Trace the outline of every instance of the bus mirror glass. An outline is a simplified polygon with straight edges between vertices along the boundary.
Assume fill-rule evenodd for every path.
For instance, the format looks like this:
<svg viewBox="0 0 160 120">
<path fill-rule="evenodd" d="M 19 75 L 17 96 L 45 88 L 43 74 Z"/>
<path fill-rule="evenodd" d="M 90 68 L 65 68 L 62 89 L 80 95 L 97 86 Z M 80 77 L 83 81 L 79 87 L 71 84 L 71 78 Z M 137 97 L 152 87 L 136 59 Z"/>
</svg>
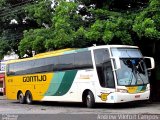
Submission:
<svg viewBox="0 0 160 120">
<path fill-rule="evenodd" d="M 121 66 L 119 57 L 112 57 L 111 59 L 115 60 L 114 61 L 114 66 L 113 70 L 116 70 L 121 69 Z"/>
<path fill-rule="evenodd" d="M 155 62 L 153 58 L 151 57 L 144 57 L 147 67 L 147 70 L 150 70 L 155 68 Z"/>
</svg>

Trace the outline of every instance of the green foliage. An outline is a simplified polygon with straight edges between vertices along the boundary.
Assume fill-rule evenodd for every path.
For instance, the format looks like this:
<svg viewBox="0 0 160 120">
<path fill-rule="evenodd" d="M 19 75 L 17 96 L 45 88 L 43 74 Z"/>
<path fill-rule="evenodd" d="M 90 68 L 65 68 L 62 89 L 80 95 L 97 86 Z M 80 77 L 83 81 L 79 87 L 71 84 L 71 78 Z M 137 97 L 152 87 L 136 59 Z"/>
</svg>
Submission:
<svg viewBox="0 0 160 120">
<path fill-rule="evenodd" d="M 4 48 L 0 54 L 2 56 L 4 56 L 7 52 L 11 52 L 13 51 L 18 54 L 19 53 L 18 48 L 19 43 L 23 36 L 23 31 L 28 29 L 33 28 L 33 23 L 31 26 L 30 22 L 27 21 L 25 11 L 25 7 L 32 1 L 28 1 L 8 0 L 1 0 L 0 3 L 1 8 L 0 9 L 0 37 L 3 39 L 0 42 L 0 44 L 3 44 L 4 41 L 6 44 L 7 51 L 3 51 L 3 50 L 5 50 Z M 34 26 L 36 26 L 35 23 Z M 14 21 L 16 22 L 11 22 Z"/>
<path fill-rule="evenodd" d="M 0 8 L 3 8 L 4 4 L 5 6 L 6 0 L 1 0 L 0 3 Z"/>
<path fill-rule="evenodd" d="M 79 25 L 81 24 L 81 20 L 79 15 L 75 14 L 77 8 L 77 4 L 73 2 L 63 2 L 63 1 L 59 3 L 59 7 L 58 5 L 55 10 L 54 15 L 52 15 L 52 23 L 51 28 L 45 29 L 38 29 L 26 31 L 23 38 L 20 43 L 19 49 L 21 52 L 21 56 L 22 54 L 23 56 L 27 49 L 28 50 L 32 51 L 33 49 L 37 53 L 43 52 L 52 49 L 58 49 L 66 47 L 74 47 L 74 43 L 75 45 L 77 42 L 77 38 L 80 38 L 82 35 L 82 29 L 79 29 Z M 79 33 L 76 31 L 78 28 L 78 31 L 81 31 L 81 33 Z M 78 43 L 79 45 L 81 44 L 79 43 Z M 27 43 L 28 41 L 28 45 Z M 77 22 L 78 21 L 80 22 Z"/>
<path fill-rule="evenodd" d="M 66 48 L 64 47 L 72 46 L 72 40 L 73 42 L 72 33 L 68 34 L 66 33 L 65 29 L 60 29 L 59 31 L 55 31 L 55 35 L 53 39 L 54 43 L 54 45 L 53 45 L 55 49 Z"/>
<path fill-rule="evenodd" d="M 111 43 L 113 39 L 118 39 L 124 44 L 133 44 L 133 43 L 130 31 L 131 31 L 132 27 L 132 23 L 133 23 L 132 19 L 125 18 L 125 14 L 119 14 L 119 15 L 113 12 L 112 16 L 108 14 L 108 19 L 106 20 L 96 20 L 95 23 L 93 23 L 86 34 L 87 38 L 95 42 L 100 40 L 104 42 L 103 43 L 107 44 Z M 100 11 L 103 13 L 102 11 L 104 11 L 104 13 L 108 13 L 107 12 L 106 10 L 97 10 Z M 120 15 L 123 15 L 124 17 L 123 19 Z"/>
<path fill-rule="evenodd" d="M 43 23 L 51 24 L 52 11 L 51 6 L 51 1 L 47 0 L 48 1 L 44 0 L 39 0 L 39 1 L 38 3 L 29 5 L 25 7 L 25 9 L 29 18 L 35 20 L 41 27 Z"/>
<path fill-rule="evenodd" d="M 77 3 L 71 2 L 62 2 L 64 1 L 60 2 L 58 6 L 56 7 L 53 18 L 52 19 L 52 24 L 53 22 L 52 27 L 53 27 L 57 30 L 60 29 L 64 29 L 65 27 L 66 31 L 70 32 L 69 31 L 69 30 L 72 26 L 72 29 L 74 26 L 74 28 L 78 27 L 74 25 L 80 25 L 76 23 L 78 19 L 80 23 L 81 22 L 80 19 L 80 17 L 76 14 L 77 6 L 78 8 Z"/>
<path fill-rule="evenodd" d="M 106 30 L 105 30 L 104 34 L 102 40 L 103 38 L 103 40 L 106 44 L 110 43 L 110 42 L 114 37 L 114 33 L 112 31 Z"/>
<path fill-rule="evenodd" d="M 14 8 L 18 11 L 22 12 L 11 12 L 14 14 L 5 15 L 5 17 L 0 17 L 0 23 L 2 23 L 0 29 L 0 35 L 3 40 L 6 40 L 9 47 L 8 49 L 6 45 L 7 50 L 13 48 L 17 51 L 16 45 L 19 45 L 19 50 L 22 56 L 29 51 L 36 51 L 36 53 L 41 53 L 53 49 L 58 49 L 72 47 L 85 47 L 89 46 L 93 44 L 128 44 L 135 45 L 135 40 L 139 40 L 147 38 L 147 40 L 160 40 L 160 4 L 159 0 L 144 0 L 146 1 L 134 0 L 123 1 L 115 0 L 77 0 L 74 2 L 67 2 L 64 0 L 56 0 L 56 4 L 52 9 L 51 5 L 51 1 L 41 0 L 37 1 L 23 5 L 23 8 L 19 6 Z M 9 24 L 11 19 L 16 19 L 18 22 L 18 24 L 14 26 L 12 30 L 4 30 L 5 26 L 2 25 L 8 25 L 7 28 L 9 28 Z M 0 1 L 0 6 L 6 6 L 10 4 L 5 0 Z M 21 36 L 18 38 L 13 36 Z M 25 19 L 25 25 L 23 22 Z M 19 26 L 16 29 L 15 26 Z M 15 30 L 18 31 L 18 32 L 13 31 Z M 25 32 L 21 31 L 25 30 Z"/>
<path fill-rule="evenodd" d="M 32 29 L 28 31 L 25 31 L 24 33 L 24 37 L 21 41 L 19 47 L 20 52 L 21 50 L 21 56 L 22 56 L 26 53 L 27 49 L 29 51 L 36 51 L 36 53 L 40 53 L 45 51 L 47 50 L 46 45 L 45 47 L 47 41 L 50 41 L 51 38 L 53 38 L 52 31 L 49 29 L 38 29 L 34 30 Z"/>
<path fill-rule="evenodd" d="M 56 7 L 54 15 L 52 19 L 53 23 L 52 25 L 53 35 L 52 39 L 48 40 L 45 45 L 47 49 L 51 49 L 49 48 L 56 49 L 63 48 L 69 46 L 71 47 L 72 45 L 73 39 L 72 35 L 74 31 L 75 28 L 73 28 L 74 24 L 74 16 L 76 9 L 77 8 L 76 3 L 70 2 L 63 2 L 63 1 L 58 4 L 60 5 Z"/>
<path fill-rule="evenodd" d="M 89 44 L 89 40 L 87 38 L 85 34 L 86 34 L 86 29 L 85 31 L 84 27 L 80 27 L 77 31 L 73 33 L 73 44 L 72 42 L 73 46 L 73 47 L 77 47 L 78 48 L 82 47 L 86 47 L 87 44 Z"/>
<path fill-rule="evenodd" d="M 95 21 L 95 22 L 89 29 L 86 33 L 86 37 L 91 41 L 94 41 L 95 42 L 101 39 L 104 31 L 104 26 L 105 28 L 104 23 L 104 22 L 100 20 L 99 20 Z"/>
<path fill-rule="evenodd" d="M 33 41 L 35 38 L 34 33 L 33 35 L 34 30 L 31 29 L 29 32 L 25 31 L 24 32 L 24 36 L 23 40 L 21 40 L 19 47 L 19 49 L 21 52 L 22 57 L 26 52 L 28 50 L 32 51 L 30 50 L 32 50 L 31 46 L 32 46 Z"/>
<path fill-rule="evenodd" d="M 160 20 L 160 4 L 158 0 L 150 0 L 150 3 L 148 7 L 143 10 L 143 11 L 139 13 L 135 19 L 135 21 L 133 25 L 133 31 L 137 33 L 138 37 L 141 39 L 143 37 L 153 40 L 160 40 L 160 26 L 159 28 Z"/>
<path fill-rule="evenodd" d="M 8 44 L 8 40 L 7 42 L 2 39 L 1 37 L 0 39 L 0 47 L 1 45 L 0 50 L 0 59 L 2 59 L 4 54 L 8 54 L 7 53 L 10 49 L 9 45 Z"/>
</svg>

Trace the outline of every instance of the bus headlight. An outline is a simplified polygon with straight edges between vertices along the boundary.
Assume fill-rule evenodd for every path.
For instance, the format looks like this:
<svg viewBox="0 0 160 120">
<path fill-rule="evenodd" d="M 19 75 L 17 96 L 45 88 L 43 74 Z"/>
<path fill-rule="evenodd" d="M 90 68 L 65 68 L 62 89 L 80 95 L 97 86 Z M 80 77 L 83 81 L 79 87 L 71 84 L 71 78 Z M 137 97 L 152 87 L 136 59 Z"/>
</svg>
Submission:
<svg viewBox="0 0 160 120">
<path fill-rule="evenodd" d="M 128 90 L 126 89 L 117 89 L 117 92 L 126 93 L 128 93 Z"/>
</svg>

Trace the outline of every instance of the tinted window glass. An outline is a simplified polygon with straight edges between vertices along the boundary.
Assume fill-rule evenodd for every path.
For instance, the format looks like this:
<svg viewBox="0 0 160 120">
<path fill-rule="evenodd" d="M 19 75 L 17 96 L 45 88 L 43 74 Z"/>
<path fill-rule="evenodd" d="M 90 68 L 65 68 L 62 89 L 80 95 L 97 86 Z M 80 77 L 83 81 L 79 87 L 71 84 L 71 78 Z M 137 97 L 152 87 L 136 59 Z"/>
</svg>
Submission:
<svg viewBox="0 0 160 120">
<path fill-rule="evenodd" d="M 82 69 L 93 68 L 93 66 L 91 56 L 91 52 L 87 51 L 88 52 L 83 52 L 70 54 L 59 56 L 50 57 L 41 59 L 30 60 L 30 61 L 19 62 L 7 65 L 10 66 L 6 69 L 8 69 L 7 75 L 12 75 L 29 74 L 45 72 L 58 71 L 65 70 L 78 69 Z"/>
<path fill-rule="evenodd" d="M 35 63 L 34 64 L 34 60 L 31 61 L 23 62 L 21 62 L 17 63 L 18 66 L 19 64 L 20 68 L 18 72 L 15 73 L 18 74 L 28 74 L 33 72 L 33 68 Z"/>
<path fill-rule="evenodd" d="M 50 58 L 45 58 L 45 66 L 47 71 L 57 71 L 58 69 L 58 65 L 57 67 L 58 63 L 58 57 L 48 57 Z"/>
<path fill-rule="evenodd" d="M 139 49 L 130 48 L 126 49 L 128 48 L 111 48 L 112 55 L 115 57 L 125 58 L 129 58 L 127 57 L 132 58 L 130 57 L 135 58 L 141 58 L 142 56 L 141 51 L 140 53 Z"/>
<path fill-rule="evenodd" d="M 82 52 L 75 54 L 75 65 L 76 69 L 92 68 L 93 68 L 92 60 L 91 56 L 91 52 L 89 51 L 85 51 L 87 52 Z"/>
<path fill-rule="evenodd" d="M 45 70 L 45 66 L 46 64 L 45 59 L 38 59 L 34 61 L 34 65 L 32 69 L 33 74 L 34 73 L 47 72 L 46 68 Z"/>
<path fill-rule="evenodd" d="M 96 64 L 97 72 L 100 84 L 102 87 L 114 88 L 115 86 L 114 77 L 113 79 L 113 74 L 112 70 L 111 63 L 109 55 L 108 49 L 96 49 L 98 50 L 94 50 L 94 55 Z"/>
<path fill-rule="evenodd" d="M 67 54 L 69 55 L 65 55 L 59 56 L 59 58 L 58 69 L 61 70 L 67 70 L 74 69 L 74 54 Z"/>
</svg>

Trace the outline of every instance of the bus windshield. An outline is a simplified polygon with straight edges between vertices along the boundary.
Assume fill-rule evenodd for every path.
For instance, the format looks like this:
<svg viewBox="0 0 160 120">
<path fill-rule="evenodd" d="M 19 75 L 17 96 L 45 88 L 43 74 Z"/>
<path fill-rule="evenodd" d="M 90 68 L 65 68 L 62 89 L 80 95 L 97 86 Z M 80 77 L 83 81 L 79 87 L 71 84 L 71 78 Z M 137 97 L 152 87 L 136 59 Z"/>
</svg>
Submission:
<svg viewBox="0 0 160 120">
<path fill-rule="evenodd" d="M 147 84 L 149 83 L 148 74 L 145 63 L 143 59 L 141 54 L 138 49 L 125 49 L 117 48 L 119 49 L 114 49 L 112 50 L 112 54 L 113 56 L 117 56 L 121 58 L 120 59 L 121 69 L 116 70 L 117 80 L 117 84 L 121 86 L 124 85 L 128 86 L 131 85 L 142 85 Z"/>
</svg>

